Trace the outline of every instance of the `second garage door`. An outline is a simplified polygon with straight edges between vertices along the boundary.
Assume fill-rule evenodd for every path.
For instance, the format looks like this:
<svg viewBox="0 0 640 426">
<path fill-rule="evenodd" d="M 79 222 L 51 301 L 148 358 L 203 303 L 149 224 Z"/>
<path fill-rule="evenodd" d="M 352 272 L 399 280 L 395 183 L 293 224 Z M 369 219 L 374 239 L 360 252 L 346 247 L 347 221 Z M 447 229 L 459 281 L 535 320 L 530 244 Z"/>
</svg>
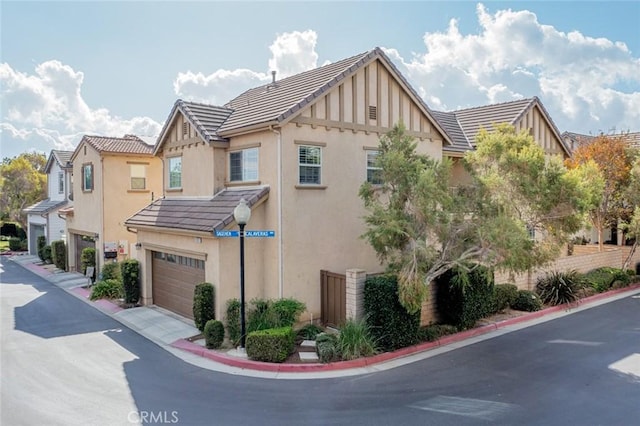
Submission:
<svg viewBox="0 0 640 426">
<path fill-rule="evenodd" d="M 185 317 L 193 319 L 193 299 L 195 286 L 199 283 L 204 282 L 205 278 L 204 261 L 198 259 L 177 255 L 160 252 L 153 252 L 152 274 L 153 298 L 153 303 L 158 306 L 162 307 Z"/>
</svg>

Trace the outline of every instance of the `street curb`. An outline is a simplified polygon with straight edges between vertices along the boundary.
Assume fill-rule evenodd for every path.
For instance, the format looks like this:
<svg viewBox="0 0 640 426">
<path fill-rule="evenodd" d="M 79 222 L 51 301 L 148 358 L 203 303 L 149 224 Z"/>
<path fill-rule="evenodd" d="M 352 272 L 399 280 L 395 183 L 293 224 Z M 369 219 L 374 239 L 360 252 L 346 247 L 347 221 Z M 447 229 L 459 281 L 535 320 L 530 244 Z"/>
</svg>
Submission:
<svg viewBox="0 0 640 426">
<path fill-rule="evenodd" d="M 521 316 L 482 326 L 443 337 L 432 342 L 427 342 L 393 351 L 355 360 L 330 363 L 289 364 L 266 363 L 239 358 L 214 351 L 184 339 L 179 339 L 169 345 L 173 347 L 229 366 L 266 372 L 286 373 L 323 372 L 369 367 L 385 362 L 424 352 L 486 334 L 506 327 L 531 321 L 562 311 L 570 311 L 578 307 L 583 306 L 626 292 L 631 294 L 640 289 L 640 283 L 631 286 L 598 294 L 582 299 L 577 303 L 565 304 L 547 308 L 542 310 L 525 314 Z"/>
</svg>

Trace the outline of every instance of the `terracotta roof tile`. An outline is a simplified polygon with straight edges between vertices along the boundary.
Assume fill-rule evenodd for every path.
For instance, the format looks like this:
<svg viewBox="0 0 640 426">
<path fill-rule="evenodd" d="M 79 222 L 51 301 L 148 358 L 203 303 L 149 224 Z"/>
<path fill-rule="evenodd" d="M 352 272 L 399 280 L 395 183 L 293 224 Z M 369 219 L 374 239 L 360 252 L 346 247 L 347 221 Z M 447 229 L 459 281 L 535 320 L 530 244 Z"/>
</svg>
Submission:
<svg viewBox="0 0 640 426">
<path fill-rule="evenodd" d="M 80 143 L 85 142 L 101 153 L 141 154 L 144 155 L 149 155 L 153 154 L 154 146 L 146 143 L 141 139 L 134 135 L 126 135 L 122 138 L 116 137 L 107 137 L 101 136 L 85 135 Z"/>
</svg>

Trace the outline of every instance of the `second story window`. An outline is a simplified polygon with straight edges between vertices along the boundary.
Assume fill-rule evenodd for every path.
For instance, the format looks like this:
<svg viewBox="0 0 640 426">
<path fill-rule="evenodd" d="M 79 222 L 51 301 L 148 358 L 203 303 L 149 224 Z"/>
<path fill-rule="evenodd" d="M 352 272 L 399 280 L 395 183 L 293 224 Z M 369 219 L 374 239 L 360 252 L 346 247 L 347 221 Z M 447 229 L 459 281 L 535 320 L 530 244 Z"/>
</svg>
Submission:
<svg viewBox="0 0 640 426">
<path fill-rule="evenodd" d="M 258 180 L 258 148 L 250 148 L 239 151 L 231 152 L 229 155 L 230 165 L 229 163 L 230 177 L 230 182 L 245 181 L 254 181 Z"/>
<path fill-rule="evenodd" d="M 366 150 L 366 160 L 367 182 L 376 185 L 382 184 L 381 168 L 377 166 L 376 162 L 380 151 L 374 150 Z"/>
<path fill-rule="evenodd" d="M 59 194 L 63 194 L 64 192 L 64 172 L 60 171 L 62 172 L 58 172 L 58 192 Z"/>
<path fill-rule="evenodd" d="M 94 187 L 93 164 L 88 164 L 82 165 L 82 188 L 84 192 L 92 191 Z"/>
<path fill-rule="evenodd" d="M 168 160 L 168 185 L 169 189 L 177 189 L 182 187 L 182 157 L 169 157 Z"/>
<path fill-rule="evenodd" d="M 298 147 L 299 179 L 299 184 L 304 185 L 321 185 L 321 147 L 317 146 L 308 146 L 302 145 Z"/>
<path fill-rule="evenodd" d="M 146 190 L 146 166 L 143 164 L 130 164 L 130 168 L 131 188 L 133 190 Z"/>
</svg>

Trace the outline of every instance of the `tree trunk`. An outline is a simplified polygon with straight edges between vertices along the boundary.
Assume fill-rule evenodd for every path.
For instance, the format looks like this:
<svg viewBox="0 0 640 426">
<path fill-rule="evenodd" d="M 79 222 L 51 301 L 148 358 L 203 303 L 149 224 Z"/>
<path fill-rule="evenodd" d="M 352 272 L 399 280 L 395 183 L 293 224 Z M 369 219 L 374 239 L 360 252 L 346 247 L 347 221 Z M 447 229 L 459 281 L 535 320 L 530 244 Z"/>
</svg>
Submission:
<svg viewBox="0 0 640 426">
<path fill-rule="evenodd" d="M 604 227 L 600 226 L 598 228 L 598 251 L 601 252 L 603 251 L 604 242 L 603 239 L 603 228 Z"/>
<path fill-rule="evenodd" d="M 621 269 L 625 270 L 629 267 L 631 260 L 633 257 L 639 244 L 639 242 L 637 238 L 636 239 L 636 240 L 633 245 L 632 245 L 629 253 L 624 262 Z"/>
</svg>

